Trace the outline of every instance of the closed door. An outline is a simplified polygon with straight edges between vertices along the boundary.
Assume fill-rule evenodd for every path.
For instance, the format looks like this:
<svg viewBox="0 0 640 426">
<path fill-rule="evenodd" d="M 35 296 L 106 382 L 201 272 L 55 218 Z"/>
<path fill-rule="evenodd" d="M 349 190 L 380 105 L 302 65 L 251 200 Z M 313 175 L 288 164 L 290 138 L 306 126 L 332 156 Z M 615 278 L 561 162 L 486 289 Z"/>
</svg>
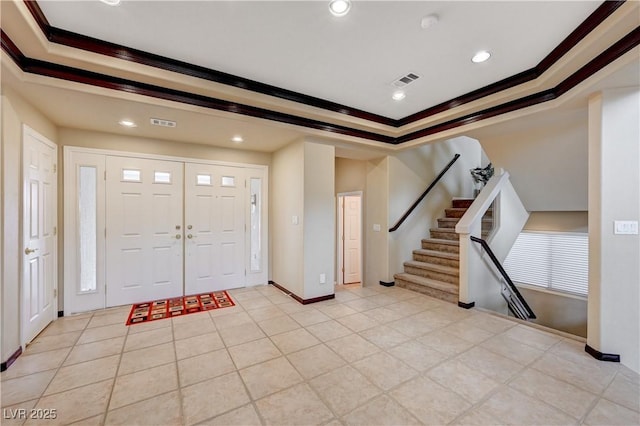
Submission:
<svg viewBox="0 0 640 426">
<path fill-rule="evenodd" d="M 245 210 L 246 204 L 245 171 L 241 168 L 187 163 L 185 167 L 185 223 L 186 227 L 185 256 L 185 295 L 194 294 L 240 287 L 245 286 Z"/>
<path fill-rule="evenodd" d="M 106 240 L 107 244 L 106 255 L 106 306 L 115 306 L 163 298 L 182 296 L 183 290 L 183 163 L 148 159 L 108 156 L 106 164 L 107 175 L 106 190 Z"/>
<path fill-rule="evenodd" d="M 361 196 L 344 196 L 344 220 L 343 224 L 344 228 L 344 284 L 357 283 L 361 281 Z"/>
<path fill-rule="evenodd" d="M 27 344 L 54 319 L 57 313 L 56 229 L 57 213 L 57 187 L 55 175 L 56 171 L 57 147 L 52 143 L 26 126 L 24 130 L 23 151 L 23 267 L 22 292 L 23 326 L 22 341 Z"/>
</svg>

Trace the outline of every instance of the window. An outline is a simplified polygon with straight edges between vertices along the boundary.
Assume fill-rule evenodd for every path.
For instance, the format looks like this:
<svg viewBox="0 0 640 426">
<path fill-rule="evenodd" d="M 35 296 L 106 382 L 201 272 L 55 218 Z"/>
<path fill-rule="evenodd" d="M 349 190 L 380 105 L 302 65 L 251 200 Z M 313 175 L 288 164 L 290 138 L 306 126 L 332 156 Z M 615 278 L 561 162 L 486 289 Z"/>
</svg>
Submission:
<svg viewBox="0 0 640 426">
<path fill-rule="evenodd" d="M 78 205 L 79 247 L 80 286 L 79 293 L 91 292 L 95 292 L 97 288 L 97 175 L 97 171 L 96 167 L 90 166 L 80 166 L 78 177 Z"/>
<path fill-rule="evenodd" d="M 234 187 L 235 185 L 235 177 L 231 176 L 222 176 L 221 181 L 221 186 L 224 187 Z"/>
<path fill-rule="evenodd" d="M 122 172 L 122 181 L 129 182 L 141 182 L 141 172 L 140 170 L 128 169 L 123 169 Z"/>
<path fill-rule="evenodd" d="M 504 263 L 505 269 L 514 282 L 542 287 L 552 290 L 586 296 L 588 292 L 588 235 L 583 233 L 559 233 L 521 232 Z"/>
<path fill-rule="evenodd" d="M 169 184 L 171 183 L 171 172 L 154 171 L 154 183 Z"/>
<path fill-rule="evenodd" d="M 207 174 L 198 174 L 196 178 L 196 185 L 201 186 L 210 186 L 212 185 L 211 181 L 212 183 L 211 175 Z"/>
</svg>

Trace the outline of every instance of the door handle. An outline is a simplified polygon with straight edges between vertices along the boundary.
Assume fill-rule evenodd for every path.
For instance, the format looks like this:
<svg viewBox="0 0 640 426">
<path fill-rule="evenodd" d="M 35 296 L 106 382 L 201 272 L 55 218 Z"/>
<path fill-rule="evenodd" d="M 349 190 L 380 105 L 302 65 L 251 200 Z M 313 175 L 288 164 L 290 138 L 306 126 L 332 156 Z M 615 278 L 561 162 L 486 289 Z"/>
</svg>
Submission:
<svg viewBox="0 0 640 426">
<path fill-rule="evenodd" d="M 181 239 L 181 235 L 180 234 L 176 234 L 175 238 L 178 240 Z"/>
<path fill-rule="evenodd" d="M 35 249 L 25 248 L 25 254 L 28 255 L 37 251 L 38 250 L 37 248 Z"/>
<path fill-rule="evenodd" d="M 188 234 L 187 237 L 189 239 L 195 238 L 196 237 L 191 234 Z"/>
</svg>

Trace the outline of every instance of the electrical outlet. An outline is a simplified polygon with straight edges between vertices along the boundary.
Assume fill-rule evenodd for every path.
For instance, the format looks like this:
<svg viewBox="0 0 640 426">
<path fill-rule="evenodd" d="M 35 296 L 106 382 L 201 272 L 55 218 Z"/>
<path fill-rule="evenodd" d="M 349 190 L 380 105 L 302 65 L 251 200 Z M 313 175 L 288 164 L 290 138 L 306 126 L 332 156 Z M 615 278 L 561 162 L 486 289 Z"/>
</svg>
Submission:
<svg viewBox="0 0 640 426">
<path fill-rule="evenodd" d="M 298 216 L 294 216 L 296 215 L 292 216 L 292 225 L 298 225 L 299 221 L 299 220 Z"/>
<path fill-rule="evenodd" d="M 627 235 L 638 235 L 638 221 L 614 221 L 614 234 Z"/>
<path fill-rule="evenodd" d="M 320 273 L 319 280 L 320 284 L 325 284 L 326 282 L 326 274 L 322 273 L 321 275 Z"/>
<path fill-rule="evenodd" d="M 381 225 L 379 224 L 374 224 L 373 227 L 373 231 L 376 232 L 380 232 L 381 230 Z"/>
</svg>

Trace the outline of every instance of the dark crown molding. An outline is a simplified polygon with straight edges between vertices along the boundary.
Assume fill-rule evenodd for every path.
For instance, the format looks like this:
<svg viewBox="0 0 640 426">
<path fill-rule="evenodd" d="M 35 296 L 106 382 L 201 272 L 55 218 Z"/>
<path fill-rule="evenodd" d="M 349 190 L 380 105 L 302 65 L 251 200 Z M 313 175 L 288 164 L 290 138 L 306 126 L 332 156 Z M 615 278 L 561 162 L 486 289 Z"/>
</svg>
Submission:
<svg viewBox="0 0 640 426">
<path fill-rule="evenodd" d="M 36 0 L 23 0 L 27 7 L 48 40 L 52 42 L 120 59 L 142 64 L 255 92 L 370 121 L 394 127 L 400 127 L 468 103 L 514 87 L 535 79 L 546 71 L 625 2 L 624 0 L 614 1 L 605 1 L 538 64 L 532 68 L 484 87 L 398 120 L 393 119 L 319 98 L 233 75 L 142 51 L 78 34 L 51 26 Z"/>
</svg>

